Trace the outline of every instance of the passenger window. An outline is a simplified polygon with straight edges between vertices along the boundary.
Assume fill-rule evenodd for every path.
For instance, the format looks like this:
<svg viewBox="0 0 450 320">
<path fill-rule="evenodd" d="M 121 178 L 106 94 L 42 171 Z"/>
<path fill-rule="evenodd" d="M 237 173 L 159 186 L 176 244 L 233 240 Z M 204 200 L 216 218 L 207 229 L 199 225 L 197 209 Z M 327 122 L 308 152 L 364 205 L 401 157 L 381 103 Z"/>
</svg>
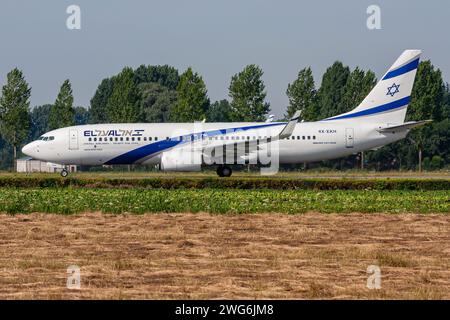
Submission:
<svg viewBox="0 0 450 320">
<path fill-rule="evenodd" d="M 135 141 L 135 138 L 133 137 L 132 136 L 131 141 Z"/>
<path fill-rule="evenodd" d="M 313 140 L 317 139 L 316 138 L 316 136 L 313 136 Z"/>
<path fill-rule="evenodd" d="M 305 136 L 302 136 L 302 139 L 305 140 Z"/>
<path fill-rule="evenodd" d="M 300 136 L 297 136 L 297 140 L 300 140 Z"/>
<path fill-rule="evenodd" d="M 94 138 L 94 141 L 97 141 L 97 138 Z"/>
<path fill-rule="evenodd" d="M 123 137 L 120 137 L 120 141 L 123 141 Z"/>
<path fill-rule="evenodd" d="M 115 141 L 117 142 L 118 141 L 118 137 L 115 137 Z"/>
<path fill-rule="evenodd" d="M 88 141 L 92 141 L 92 138 L 88 138 Z"/>
<path fill-rule="evenodd" d="M 129 137 L 126 137 L 126 141 L 129 141 Z"/>
<path fill-rule="evenodd" d="M 152 141 L 152 137 L 147 138 L 150 140 L 148 141 Z"/>
<path fill-rule="evenodd" d="M 306 137 L 308 138 L 309 141 L 311 137 L 310 136 Z"/>
<path fill-rule="evenodd" d="M 155 137 L 155 141 L 158 141 L 158 137 Z"/>
</svg>

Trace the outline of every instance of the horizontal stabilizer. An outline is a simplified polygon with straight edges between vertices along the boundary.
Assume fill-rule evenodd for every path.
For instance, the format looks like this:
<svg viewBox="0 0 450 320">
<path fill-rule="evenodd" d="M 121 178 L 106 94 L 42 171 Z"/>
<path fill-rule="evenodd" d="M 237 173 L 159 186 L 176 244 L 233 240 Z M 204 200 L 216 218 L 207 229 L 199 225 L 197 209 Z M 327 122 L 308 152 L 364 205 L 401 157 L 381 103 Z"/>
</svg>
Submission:
<svg viewBox="0 0 450 320">
<path fill-rule="evenodd" d="M 413 128 L 421 126 L 426 124 L 432 122 L 432 120 L 425 120 L 421 121 L 413 121 L 404 123 L 400 125 L 398 125 L 390 126 L 378 129 L 379 132 L 387 132 L 398 131 L 409 130 Z"/>
</svg>

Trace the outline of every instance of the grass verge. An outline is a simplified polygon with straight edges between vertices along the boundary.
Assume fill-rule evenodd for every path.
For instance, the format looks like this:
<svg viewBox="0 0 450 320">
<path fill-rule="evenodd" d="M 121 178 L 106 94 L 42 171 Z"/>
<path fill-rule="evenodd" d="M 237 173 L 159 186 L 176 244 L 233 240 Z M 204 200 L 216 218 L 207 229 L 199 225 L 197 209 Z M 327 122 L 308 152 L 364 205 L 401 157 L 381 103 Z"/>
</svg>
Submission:
<svg viewBox="0 0 450 320">
<path fill-rule="evenodd" d="M 450 192 L 445 190 L 436 191 L 368 190 L 329 190 L 325 191 L 303 190 L 268 190 L 204 189 L 195 190 L 189 189 L 172 190 L 168 189 L 121 189 L 47 188 L 42 189 L 28 188 L 0 188 L 0 212 L 13 213 L 25 213 L 38 212 L 67 214 L 97 211 L 108 213 L 134 213 L 138 214 L 150 212 L 199 212 L 222 213 L 258 213 L 262 212 L 301 213 L 312 211 L 327 213 L 335 212 L 339 213 L 358 212 L 369 213 L 373 212 L 404 213 L 410 212 L 421 213 L 450 213 Z"/>
</svg>

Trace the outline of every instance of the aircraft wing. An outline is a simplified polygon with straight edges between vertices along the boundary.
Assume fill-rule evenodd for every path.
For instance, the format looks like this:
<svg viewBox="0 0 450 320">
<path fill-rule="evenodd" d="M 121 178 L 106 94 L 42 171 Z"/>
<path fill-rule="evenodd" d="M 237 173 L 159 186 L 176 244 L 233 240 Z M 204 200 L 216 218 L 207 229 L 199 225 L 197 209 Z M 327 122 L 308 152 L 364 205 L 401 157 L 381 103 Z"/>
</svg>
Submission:
<svg viewBox="0 0 450 320">
<path fill-rule="evenodd" d="M 276 134 L 266 135 L 264 139 L 258 139 L 258 148 L 261 149 L 262 145 L 270 143 L 274 141 L 283 139 L 291 136 L 300 117 L 300 111 L 296 111 L 292 117 L 280 131 Z M 238 148 L 245 148 L 245 143 L 255 143 L 255 141 L 249 140 L 218 140 L 216 143 L 215 141 L 211 144 L 203 145 L 197 144 L 196 149 L 197 151 L 201 151 L 205 153 L 210 154 L 210 149 L 214 149 L 220 147 L 235 146 Z M 272 130 L 267 132 L 273 132 Z"/>
</svg>

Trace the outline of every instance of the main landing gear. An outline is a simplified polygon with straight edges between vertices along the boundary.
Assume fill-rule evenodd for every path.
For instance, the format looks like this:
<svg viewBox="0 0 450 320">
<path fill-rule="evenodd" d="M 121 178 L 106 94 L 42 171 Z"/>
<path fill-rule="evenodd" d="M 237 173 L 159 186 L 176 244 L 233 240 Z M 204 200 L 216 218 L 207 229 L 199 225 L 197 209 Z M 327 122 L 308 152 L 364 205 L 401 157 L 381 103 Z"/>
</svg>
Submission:
<svg viewBox="0 0 450 320">
<path fill-rule="evenodd" d="M 217 171 L 218 176 L 221 177 L 230 177 L 232 174 L 232 169 L 230 167 L 226 166 L 218 166 Z"/>
</svg>

